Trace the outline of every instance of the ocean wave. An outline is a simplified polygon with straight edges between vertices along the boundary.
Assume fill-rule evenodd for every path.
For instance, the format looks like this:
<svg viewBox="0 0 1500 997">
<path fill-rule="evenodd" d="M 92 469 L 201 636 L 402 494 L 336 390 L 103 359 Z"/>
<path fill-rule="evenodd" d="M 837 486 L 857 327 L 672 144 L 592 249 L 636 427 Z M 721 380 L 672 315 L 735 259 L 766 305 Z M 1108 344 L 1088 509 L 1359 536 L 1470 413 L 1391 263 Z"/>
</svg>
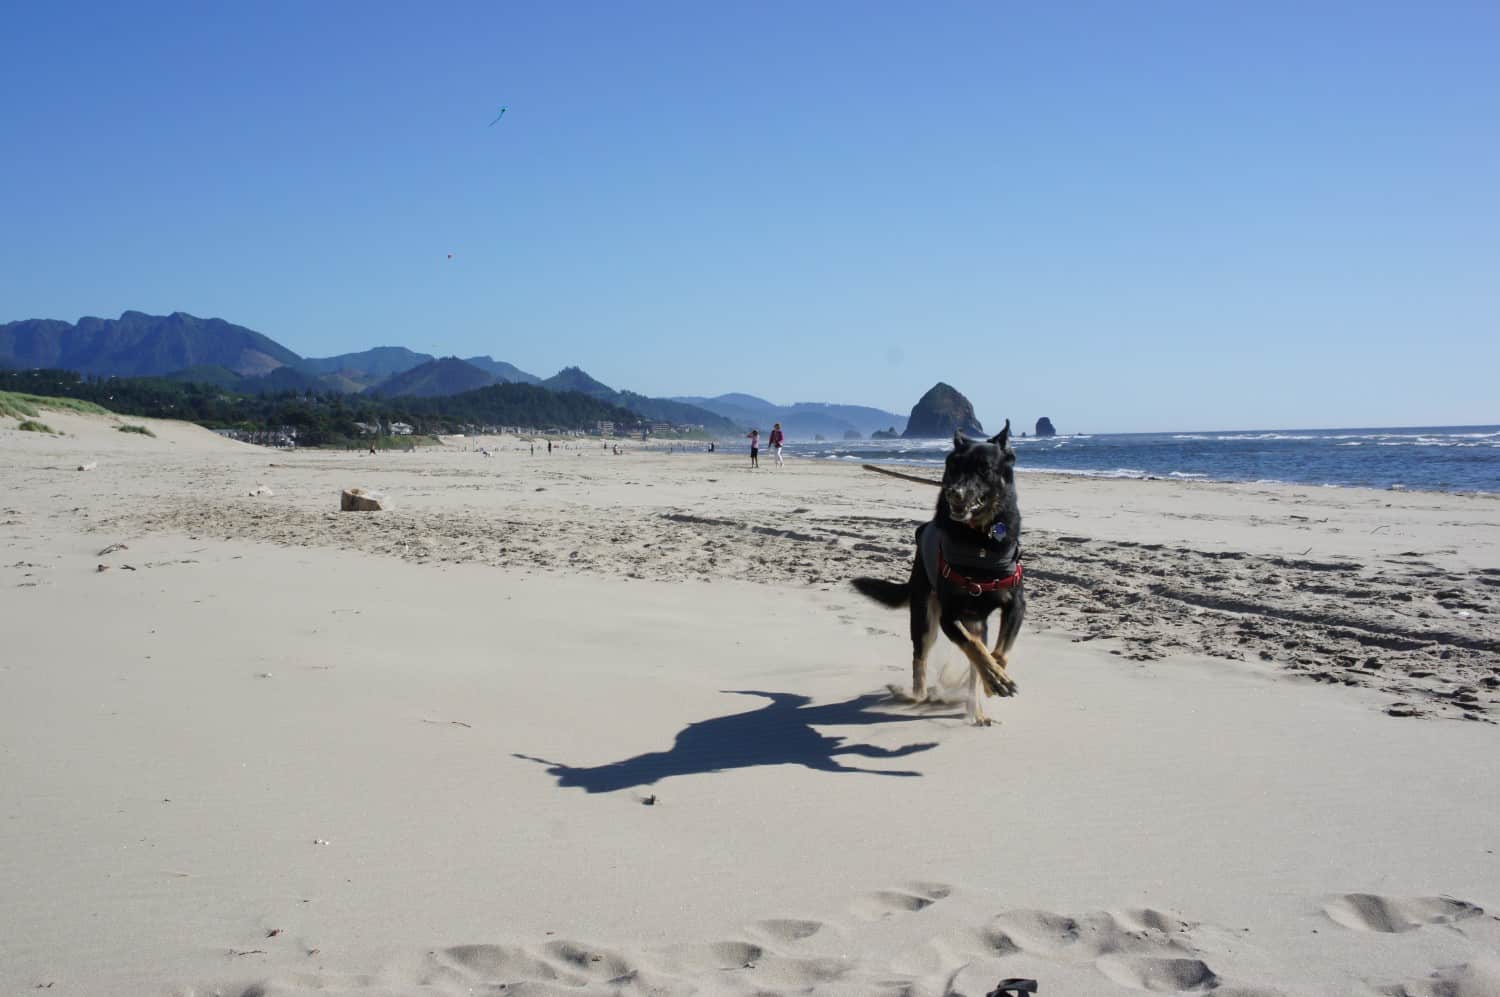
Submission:
<svg viewBox="0 0 1500 997">
<path fill-rule="evenodd" d="M 1054 474 L 1085 477 L 1117 479 L 1134 479 L 1141 480 L 1161 478 L 1165 475 L 1153 474 L 1139 469 L 1119 468 L 1110 470 L 1048 467 L 1039 467 L 1017 466 L 1015 470 L 1019 473 L 1035 473 Z"/>
</svg>

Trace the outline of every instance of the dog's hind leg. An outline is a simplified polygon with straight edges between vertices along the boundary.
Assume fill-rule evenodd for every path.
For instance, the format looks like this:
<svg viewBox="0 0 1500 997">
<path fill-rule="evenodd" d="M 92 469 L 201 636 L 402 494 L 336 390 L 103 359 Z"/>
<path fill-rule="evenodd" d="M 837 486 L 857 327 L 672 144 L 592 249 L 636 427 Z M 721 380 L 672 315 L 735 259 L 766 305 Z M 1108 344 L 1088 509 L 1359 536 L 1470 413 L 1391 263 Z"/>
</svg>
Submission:
<svg viewBox="0 0 1500 997">
<path fill-rule="evenodd" d="M 894 685 L 888 687 L 894 698 L 922 703 L 927 697 L 926 670 L 927 660 L 939 630 L 938 621 L 939 611 L 936 597 L 918 559 L 914 564 L 909 586 L 910 634 L 913 648 L 912 667 L 912 685 L 910 693 Z"/>
<path fill-rule="evenodd" d="M 913 644 L 912 681 L 912 699 L 920 703 L 927 698 L 926 671 L 927 659 L 939 631 L 938 621 L 939 607 L 936 595 L 929 592 L 920 607 L 914 599 L 911 607 Z M 918 620 L 919 611 L 922 618 Z"/>
</svg>

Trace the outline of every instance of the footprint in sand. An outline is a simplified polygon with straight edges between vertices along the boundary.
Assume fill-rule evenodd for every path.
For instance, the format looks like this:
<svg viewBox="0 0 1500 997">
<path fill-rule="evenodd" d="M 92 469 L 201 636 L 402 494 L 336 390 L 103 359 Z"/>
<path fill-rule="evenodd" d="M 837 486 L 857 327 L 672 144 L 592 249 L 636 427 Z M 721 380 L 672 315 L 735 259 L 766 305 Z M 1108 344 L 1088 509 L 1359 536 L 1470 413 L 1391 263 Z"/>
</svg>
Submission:
<svg viewBox="0 0 1500 997">
<path fill-rule="evenodd" d="M 1220 981 L 1215 973 L 1201 960 L 1189 958 L 1164 958 L 1107 956 L 1099 959 L 1096 965 L 1101 973 L 1120 985 L 1151 992 L 1201 992 L 1215 989 Z"/>
<path fill-rule="evenodd" d="M 1440 969 L 1427 978 L 1376 988 L 1374 992 L 1389 997 L 1492 997 L 1500 992 L 1500 960 L 1488 958 L 1452 967 Z"/>
<path fill-rule="evenodd" d="M 1355 931 L 1383 933 L 1401 933 L 1415 930 L 1425 926 L 1448 924 L 1482 915 L 1485 910 L 1476 905 L 1449 897 L 1396 898 L 1370 894 L 1349 894 L 1336 897 L 1323 905 L 1324 913 L 1337 924 Z"/>
<path fill-rule="evenodd" d="M 1093 964 L 1099 973 L 1121 986 L 1151 992 L 1192 993 L 1219 989 L 1221 982 L 1216 973 L 1199 958 L 1188 934 L 1195 926 L 1169 913 L 1148 909 L 1115 912 L 1096 911 L 1074 916 L 1039 910 L 1015 910 L 997 915 L 977 932 L 980 953 L 991 956 L 1027 955 L 1060 963 Z"/>
<path fill-rule="evenodd" d="M 635 968 L 617 953 L 573 941 L 560 940 L 547 943 L 542 949 L 552 960 L 574 973 L 599 981 L 610 981 L 635 975 Z"/>
<path fill-rule="evenodd" d="M 945 898 L 951 894 L 953 888 L 945 884 L 922 882 L 904 883 L 900 888 L 880 890 L 861 898 L 849 907 L 852 913 L 865 920 L 877 920 L 898 914 L 920 911 Z"/>
<path fill-rule="evenodd" d="M 486 944 L 452 946 L 435 955 L 441 967 L 461 970 L 468 978 L 496 982 L 515 980 L 542 981 L 562 981 L 584 986 L 586 980 L 576 977 L 570 978 L 542 959 L 532 955 L 518 946 Z"/>
<path fill-rule="evenodd" d="M 826 926 L 822 921 L 786 918 L 760 920 L 755 926 L 760 933 L 775 941 L 783 943 L 793 943 L 807 939 L 823 930 Z"/>
<path fill-rule="evenodd" d="M 1039 910 L 1017 910 L 996 915 L 980 933 L 990 951 L 1003 952 L 1007 943 L 1021 951 L 1059 961 L 1090 961 L 1105 955 L 1118 954 L 1165 956 L 1188 955 L 1194 951 L 1184 936 L 1190 924 L 1169 914 L 1149 909 L 1116 913 L 1097 911 L 1074 916 Z"/>
<path fill-rule="evenodd" d="M 662 968 L 681 977 L 692 979 L 714 978 L 721 974 L 736 974 L 720 977 L 726 983 L 742 974 L 761 993 L 766 986 L 804 988 L 838 979 L 849 973 L 854 966 L 846 959 L 834 957 L 797 957 L 780 955 L 750 942 L 732 940 L 711 943 L 674 946 L 661 952 L 659 957 Z"/>
</svg>

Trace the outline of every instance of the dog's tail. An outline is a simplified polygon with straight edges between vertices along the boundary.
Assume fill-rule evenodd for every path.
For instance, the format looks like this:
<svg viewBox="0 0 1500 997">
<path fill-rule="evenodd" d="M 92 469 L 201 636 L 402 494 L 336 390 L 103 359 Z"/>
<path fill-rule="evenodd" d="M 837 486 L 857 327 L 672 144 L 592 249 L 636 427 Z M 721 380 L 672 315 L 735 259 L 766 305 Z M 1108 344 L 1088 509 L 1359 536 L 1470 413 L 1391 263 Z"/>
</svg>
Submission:
<svg viewBox="0 0 1500 997">
<path fill-rule="evenodd" d="M 860 577 L 852 580 L 853 586 L 862 594 L 889 607 L 897 607 L 907 604 L 910 598 L 910 582 L 898 583 L 876 578 Z"/>
</svg>

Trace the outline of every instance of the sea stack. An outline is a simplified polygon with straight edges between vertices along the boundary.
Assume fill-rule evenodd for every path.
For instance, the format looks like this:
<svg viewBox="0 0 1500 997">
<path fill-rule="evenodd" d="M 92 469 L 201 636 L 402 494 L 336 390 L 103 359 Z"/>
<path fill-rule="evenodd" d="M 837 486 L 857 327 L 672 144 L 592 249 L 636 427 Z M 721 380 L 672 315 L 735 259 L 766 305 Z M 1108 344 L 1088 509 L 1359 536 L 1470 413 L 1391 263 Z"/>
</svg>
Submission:
<svg viewBox="0 0 1500 997">
<path fill-rule="evenodd" d="M 1035 437 L 1052 437 L 1056 435 L 1056 431 L 1051 421 L 1048 417 L 1042 417 L 1037 420 L 1035 431 Z"/>
<path fill-rule="evenodd" d="M 961 432 L 968 436 L 979 437 L 985 435 L 968 399 L 950 385 L 940 382 L 926 392 L 912 409 L 903 436 L 908 439 L 950 438 L 955 432 Z"/>
</svg>

